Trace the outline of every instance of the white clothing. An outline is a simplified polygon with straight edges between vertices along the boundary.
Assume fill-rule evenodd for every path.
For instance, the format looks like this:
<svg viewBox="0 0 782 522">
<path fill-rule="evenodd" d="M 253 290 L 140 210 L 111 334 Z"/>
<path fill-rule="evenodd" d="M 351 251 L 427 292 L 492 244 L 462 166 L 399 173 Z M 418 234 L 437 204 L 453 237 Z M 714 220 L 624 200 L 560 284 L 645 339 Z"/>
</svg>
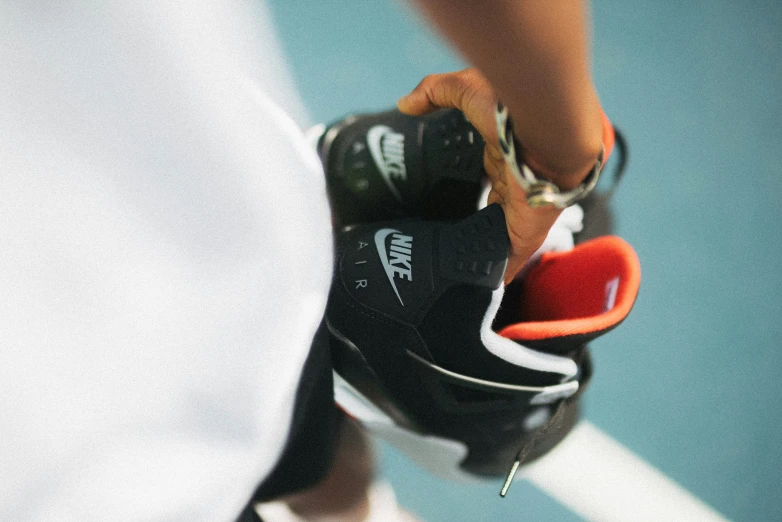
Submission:
<svg viewBox="0 0 782 522">
<path fill-rule="evenodd" d="M 0 3 L 0 313 L 0 521 L 234 520 L 259 482 L 275 464 L 286 439 L 299 374 L 325 306 L 331 272 L 331 229 L 323 178 L 317 159 L 286 112 L 305 118 L 281 62 L 262 1 L 238 0 L 33 2 L 20 0 Z"/>
</svg>

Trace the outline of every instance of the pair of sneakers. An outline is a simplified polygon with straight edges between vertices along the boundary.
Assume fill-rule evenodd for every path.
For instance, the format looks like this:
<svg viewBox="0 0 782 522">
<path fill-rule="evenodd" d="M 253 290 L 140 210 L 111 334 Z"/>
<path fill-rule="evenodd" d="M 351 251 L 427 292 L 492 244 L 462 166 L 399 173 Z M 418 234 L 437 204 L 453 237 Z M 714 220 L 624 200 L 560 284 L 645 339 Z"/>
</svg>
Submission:
<svg viewBox="0 0 782 522">
<path fill-rule="evenodd" d="M 481 136 L 458 110 L 441 110 L 422 117 L 410 117 L 396 111 L 349 117 L 333 125 L 313 128 L 309 134 L 323 162 L 334 218 L 338 231 L 334 278 L 326 313 L 335 371 L 335 397 L 339 406 L 368 429 L 393 443 L 424 467 L 446 478 L 500 477 L 548 452 L 571 430 L 579 416 L 579 400 L 593 372 L 588 343 L 617 326 L 628 314 L 635 300 L 640 282 L 640 265 L 632 248 L 624 241 L 594 228 L 609 226 L 608 192 L 593 194 L 585 203 L 587 225 L 593 214 L 600 217 L 581 229 L 581 207 L 566 209 L 541 250 L 519 278 L 506 287 L 502 284 L 510 245 L 502 208 L 495 204 L 478 210 L 478 202 L 486 187 Z M 621 154 L 615 184 L 624 166 L 624 142 L 617 138 Z M 613 147 L 615 133 L 608 127 L 606 152 Z"/>
</svg>

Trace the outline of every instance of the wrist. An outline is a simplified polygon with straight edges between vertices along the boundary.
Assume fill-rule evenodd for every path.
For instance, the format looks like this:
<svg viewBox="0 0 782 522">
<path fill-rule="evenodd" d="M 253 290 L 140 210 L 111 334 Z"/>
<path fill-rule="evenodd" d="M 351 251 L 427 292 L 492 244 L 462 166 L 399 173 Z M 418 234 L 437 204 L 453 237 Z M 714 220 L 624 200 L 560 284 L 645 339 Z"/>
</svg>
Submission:
<svg viewBox="0 0 782 522">
<path fill-rule="evenodd" d="M 605 118 L 602 110 L 598 104 L 595 110 L 588 111 L 590 115 L 580 118 L 580 125 L 571 125 L 559 132 L 557 137 L 517 136 L 521 148 L 520 155 L 522 160 L 538 175 L 551 181 L 564 190 L 571 190 L 584 181 L 594 167 L 596 161 L 602 153 L 611 153 L 608 148 L 604 149 L 605 141 Z"/>
<path fill-rule="evenodd" d="M 538 176 L 548 180 L 564 190 L 569 190 L 573 189 L 583 182 L 594 168 L 595 163 L 601 155 L 603 148 L 601 137 L 598 133 L 590 143 L 584 142 L 577 146 L 570 146 L 564 147 L 560 154 L 550 153 L 543 153 L 525 148 L 521 152 L 522 161 Z"/>
<path fill-rule="evenodd" d="M 600 152 L 592 159 L 589 153 L 584 154 L 592 166 L 587 170 L 582 171 L 569 162 L 562 161 L 562 156 L 569 160 L 575 157 L 571 148 L 565 147 L 557 165 L 567 165 L 566 169 L 549 167 L 538 160 L 537 170 L 530 165 L 529 152 L 524 150 L 514 134 L 514 125 L 508 114 L 508 108 L 499 102 L 495 113 L 500 147 L 506 164 L 509 168 L 515 180 L 527 195 L 527 204 L 533 208 L 552 206 L 561 209 L 571 205 L 587 196 L 594 188 L 597 183 L 604 158 L 605 151 L 601 134 L 596 134 Z"/>
</svg>

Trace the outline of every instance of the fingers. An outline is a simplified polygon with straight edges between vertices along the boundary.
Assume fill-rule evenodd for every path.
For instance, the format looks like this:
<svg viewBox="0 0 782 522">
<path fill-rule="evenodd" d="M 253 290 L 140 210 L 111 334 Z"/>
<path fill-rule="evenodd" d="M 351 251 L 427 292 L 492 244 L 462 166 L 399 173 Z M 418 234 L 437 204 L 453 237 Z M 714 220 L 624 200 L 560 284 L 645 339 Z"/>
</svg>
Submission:
<svg viewBox="0 0 782 522">
<path fill-rule="evenodd" d="M 499 149 L 487 143 L 484 150 L 484 168 L 491 183 L 495 190 L 499 189 L 497 183 L 505 184 L 507 179 L 506 174 L 510 174 L 506 168 L 506 164 L 503 155 Z"/>
<path fill-rule="evenodd" d="M 487 144 L 484 156 L 484 166 L 492 187 L 487 203 L 497 203 L 501 205 L 505 213 L 506 224 L 511 244 L 508 263 L 505 276 L 505 284 L 510 283 L 516 275 L 544 242 L 549 230 L 561 212 L 558 208 L 531 208 L 527 203 L 526 194 L 521 187 L 513 178 L 499 150 L 492 146 Z"/>
<path fill-rule="evenodd" d="M 505 284 L 509 284 L 526 263 L 545 241 L 549 231 L 562 211 L 556 208 L 544 208 L 532 209 L 525 203 L 505 205 L 506 219 L 511 246 L 505 277 Z"/>
<path fill-rule="evenodd" d="M 399 99 L 397 105 L 400 111 L 412 115 L 420 115 L 428 113 L 440 108 L 457 108 L 463 112 L 487 142 L 496 143 L 498 138 L 494 113 L 497 101 L 497 97 L 492 87 L 479 71 L 475 69 L 467 69 L 453 73 L 435 74 L 426 77 L 408 94 Z"/>
<path fill-rule="evenodd" d="M 441 107 L 454 106 L 451 104 L 445 105 L 445 100 L 442 100 L 443 95 L 432 92 L 437 90 L 434 86 L 438 80 L 435 78 L 443 75 L 428 75 L 409 93 L 401 97 L 397 102 L 397 106 L 400 111 L 409 115 L 423 115 L 434 111 Z M 440 105 L 435 104 L 435 99 L 439 100 Z"/>
</svg>

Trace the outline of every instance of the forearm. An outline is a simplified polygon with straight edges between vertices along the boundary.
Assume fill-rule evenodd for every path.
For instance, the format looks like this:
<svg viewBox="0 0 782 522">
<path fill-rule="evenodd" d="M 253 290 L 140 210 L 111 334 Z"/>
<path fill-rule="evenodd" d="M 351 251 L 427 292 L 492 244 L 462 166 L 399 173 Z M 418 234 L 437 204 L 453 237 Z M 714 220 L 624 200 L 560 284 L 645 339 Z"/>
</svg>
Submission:
<svg viewBox="0 0 782 522">
<path fill-rule="evenodd" d="M 601 149 L 601 109 L 590 74 L 588 26 L 589 22 L 588 7 L 584 0 L 413 0 L 470 62 L 481 70 L 492 84 L 514 118 L 516 135 L 524 150 L 524 158 L 533 169 L 550 178 L 565 189 L 578 184 L 591 168 Z"/>
</svg>

